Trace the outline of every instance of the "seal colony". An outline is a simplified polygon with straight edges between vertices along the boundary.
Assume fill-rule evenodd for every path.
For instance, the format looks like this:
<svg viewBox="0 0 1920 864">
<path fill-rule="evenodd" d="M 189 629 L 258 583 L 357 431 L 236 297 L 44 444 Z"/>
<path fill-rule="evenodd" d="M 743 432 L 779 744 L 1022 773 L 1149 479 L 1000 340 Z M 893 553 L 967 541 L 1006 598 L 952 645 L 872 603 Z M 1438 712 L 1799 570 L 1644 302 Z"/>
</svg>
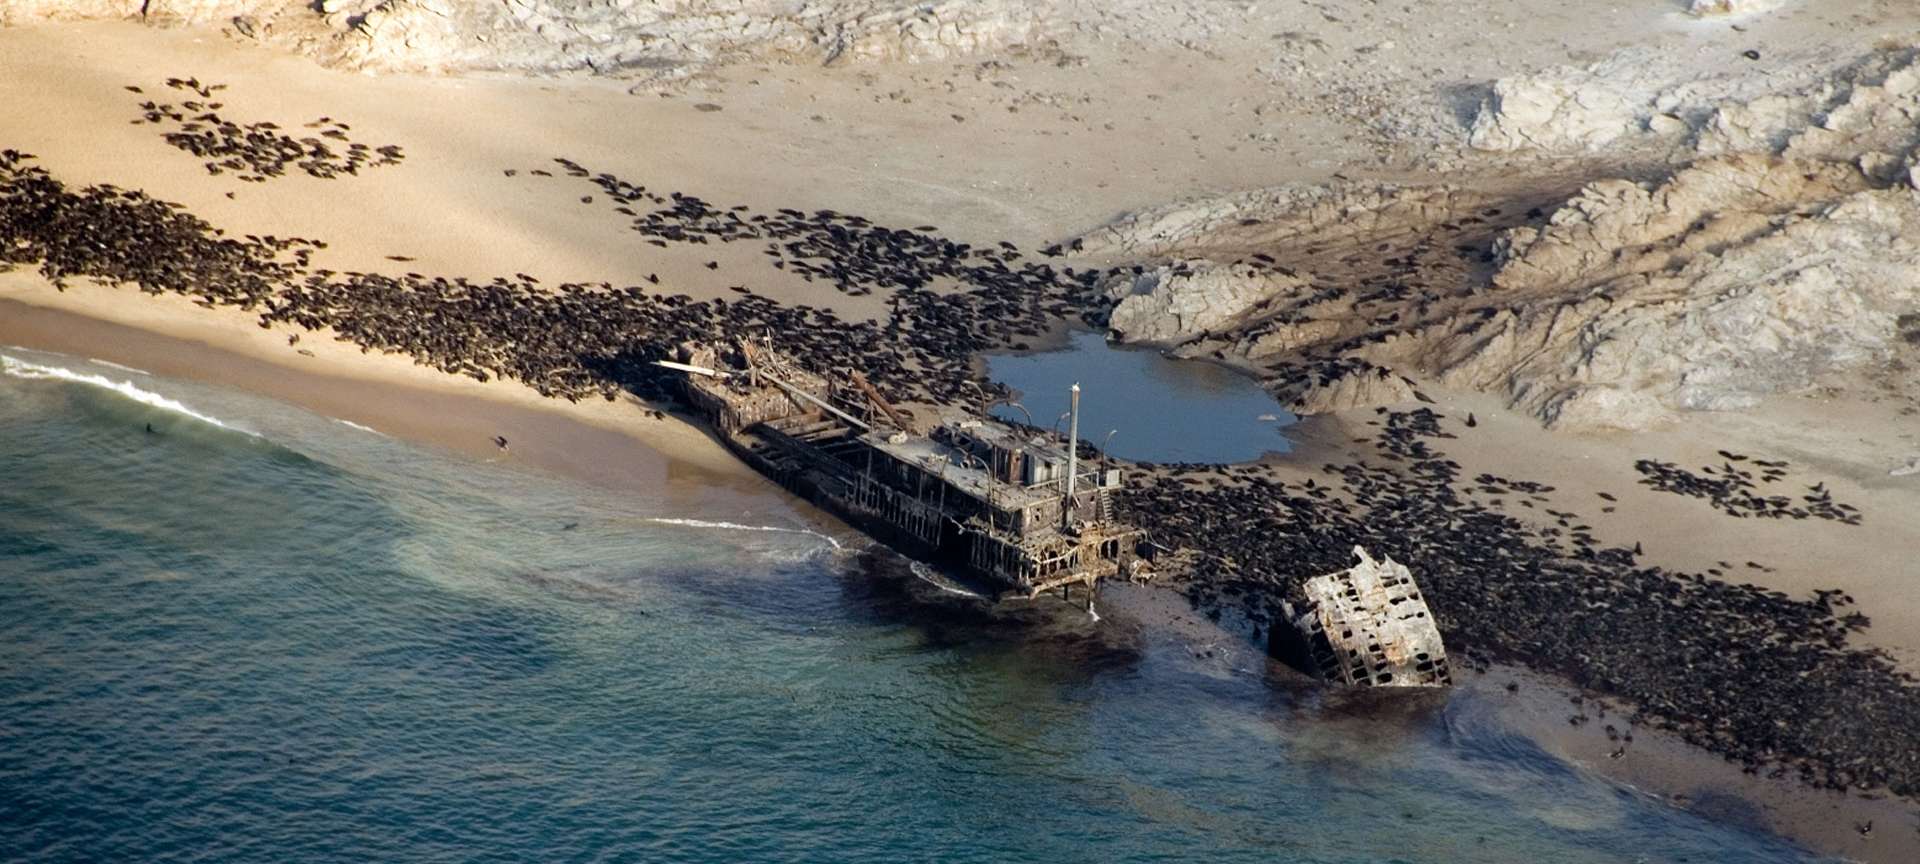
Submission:
<svg viewBox="0 0 1920 864">
<path fill-rule="evenodd" d="M 1727 459 L 1718 468 L 1704 465 L 1697 474 L 1670 463 L 1647 459 L 1637 461 L 1634 468 L 1643 475 L 1641 484 L 1664 492 L 1705 499 L 1717 510 L 1738 518 L 1806 519 L 1817 518 L 1856 526 L 1862 523 L 1857 507 L 1834 501 L 1822 483 L 1809 487 L 1797 504 L 1787 495 L 1757 495 L 1756 490 L 1785 478 L 1788 462 L 1757 460 L 1751 464 L 1761 470 L 1756 481 L 1754 471 L 1739 467 L 1734 463 L 1747 461 L 1747 457 L 1722 451 L 1721 455 Z"/>
<path fill-rule="evenodd" d="M 397 165 L 405 158 L 399 145 L 372 146 L 349 139 L 350 125 L 326 116 L 303 125 L 314 132 L 297 139 L 280 131 L 280 125 L 266 120 L 241 125 L 216 113 L 226 105 L 213 99 L 213 94 L 227 87 L 223 84 L 203 84 L 196 78 L 167 78 L 166 85 L 200 97 L 178 104 L 148 100 L 139 104 L 142 115 L 130 123 L 173 126 L 161 136 L 171 146 L 207 160 L 203 165 L 210 175 L 230 174 L 243 182 L 259 183 L 285 175 L 289 165 L 319 180 L 358 174 L 362 167 Z M 135 84 L 125 88 L 138 95 L 145 92 Z M 344 146 L 345 152 L 335 151 L 334 146 Z"/>
<path fill-rule="evenodd" d="M 1698 573 L 1675 572 L 1641 563 L 1636 550 L 1598 544 L 1578 513 L 1544 509 L 1553 486 L 1486 475 L 1468 479 L 1440 447 L 1456 436 L 1430 408 L 1404 412 L 1381 409 L 1379 431 L 1360 440 L 1374 457 L 1322 467 L 1323 481 L 1282 482 L 1274 465 L 1156 465 L 1123 500 L 1162 542 L 1221 550 L 1218 573 L 1199 571 L 1184 589 L 1198 610 L 1235 612 L 1270 634 L 1285 615 L 1277 602 L 1298 570 L 1310 573 L 1343 567 L 1354 544 L 1419 565 L 1423 591 L 1453 654 L 1514 661 L 1565 676 L 1597 696 L 1629 705 L 1628 722 L 1665 729 L 1741 764 L 1744 770 L 1835 789 L 1887 788 L 1904 795 L 1917 788 L 1912 725 L 1896 719 L 1920 705 L 1920 689 L 1883 654 L 1849 647 L 1848 634 L 1869 624 L 1844 595 L 1824 592 L 1807 601 Z M 1555 524 L 1540 527 L 1507 511 L 1539 510 Z M 1568 717 L 1575 726 L 1586 721 L 1581 711 Z"/>
<path fill-rule="evenodd" d="M 1543 527 L 1506 509 L 1540 510 L 1551 488 L 1527 479 L 1464 475 L 1443 442 L 1467 432 L 1429 409 L 1384 411 L 1364 441 L 1373 456 L 1325 467 L 1321 478 L 1288 482 L 1273 465 L 1141 465 L 1115 502 L 1162 542 L 1209 553 L 1178 587 L 1196 608 L 1222 618 L 1243 617 L 1265 638 L 1302 579 L 1348 567 L 1353 546 L 1412 565 L 1456 660 L 1508 658 L 1561 675 L 1757 772 L 1792 774 L 1821 786 L 1920 793 L 1920 689 L 1883 654 L 1850 646 L 1847 636 L 1867 624 L 1835 593 L 1805 599 L 1646 565 L 1632 549 L 1600 544 L 1577 512 L 1558 510 Z M 54 283 L 83 278 L 255 312 L 259 325 L 316 332 L 475 380 L 513 379 L 553 398 L 668 398 L 668 381 L 653 364 L 680 342 L 727 331 L 772 333 L 798 360 L 824 365 L 855 356 L 887 399 L 985 403 L 996 394 L 972 364 L 980 351 L 1015 349 L 1065 325 L 1103 323 L 1112 301 L 1097 288 L 1108 272 L 1058 266 L 1014 245 L 969 246 L 926 226 L 891 227 L 851 214 L 798 207 L 762 213 L 636 183 L 563 159 L 560 172 L 598 187 L 579 206 L 606 207 L 637 232 L 636 249 L 754 242 L 778 268 L 830 284 L 843 294 L 883 299 L 887 313 L 870 320 L 847 320 L 829 308 L 779 302 L 740 283 L 731 296 L 700 301 L 650 279 L 645 286 L 579 282 L 550 286 L 523 272 L 480 280 L 418 273 L 338 272 L 313 266 L 323 240 L 226 233 L 182 207 L 114 186 L 70 187 L 13 150 L 0 153 L 0 263 L 36 268 Z M 712 278 L 738 284 L 716 261 Z"/>
</svg>

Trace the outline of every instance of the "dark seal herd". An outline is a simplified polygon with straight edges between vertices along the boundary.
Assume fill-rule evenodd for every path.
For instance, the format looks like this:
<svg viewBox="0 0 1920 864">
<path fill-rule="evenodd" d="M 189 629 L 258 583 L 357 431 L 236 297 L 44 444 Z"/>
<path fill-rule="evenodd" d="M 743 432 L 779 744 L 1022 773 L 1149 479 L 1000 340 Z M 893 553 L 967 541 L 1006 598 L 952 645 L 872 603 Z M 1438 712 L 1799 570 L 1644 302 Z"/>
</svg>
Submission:
<svg viewBox="0 0 1920 864">
<path fill-rule="evenodd" d="M 1836 502 L 1823 483 L 1808 486 L 1797 502 L 1790 495 L 1759 495 L 1763 488 L 1784 479 L 1789 465 L 1785 461 L 1751 460 L 1745 455 L 1721 451 L 1720 455 L 1726 460 L 1718 467 L 1704 465 L 1697 474 L 1674 464 L 1651 459 L 1638 460 L 1634 467 L 1642 476 L 1641 484 L 1660 491 L 1707 500 L 1715 509 L 1737 518 L 1805 519 L 1816 518 L 1852 525 L 1862 524 L 1859 510 L 1851 505 Z M 1742 462 L 1760 470 L 1741 467 Z"/>
<path fill-rule="evenodd" d="M 1482 474 L 1469 478 L 1439 447 L 1456 436 L 1433 411 L 1383 412 L 1369 442 L 1375 457 L 1323 468 L 1324 479 L 1284 483 L 1270 466 L 1159 465 L 1136 475 L 1125 504 L 1164 544 L 1205 550 L 1216 562 L 1183 588 L 1198 609 L 1235 609 L 1260 628 L 1279 624 L 1277 606 L 1305 577 L 1346 568 L 1354 544 L 1413 566 L 1450 648 L 1475 658 L 1510 661 L 1561 674 L 1596 695 L 1635 706 L 1630 722 L 1668 729 L 1757 773 L 1798 778 L 1833 789 L 1889 788 L 1904 795 L 1920 792 L 1920 686 L 1883 654 L 1850 647 L 1849 635 L 1869 623 L 1840 591 L 1824 591 L 1804 600 L 1723 578 L 1667 570 L 1641 562 L 1640 550 L 1600 544 L 1579 514 L 1551 507 L 1552 486 Z"/>
<path fill-rule="evenodd" d="M 1578 514 L 1549 507 L 1551 486 L 1487 474 L 1469 477 L 1438 448 L 1455 435 L 1433 411 L 1383 412 L 1369 441 L 1375 457 L 1326 467 L 1322 478 L 1289 483 L 1268 465 L 1141 465 L 1121 503 L 1160 543 L 1202 551 L 1207 562 L 1178 585 L 1196 607 L 1217 616 L 1231 609 L 1265 630 L 1277 625 L 1278 604 L 1305 578 L 1346 567 L 1355 544 L 1413 566 L 1451 647 L 1473 658 L 1510 660 L 1563 675 L 1593 693 L 1634 706 L 1633 721 L 1667 728 L 1752 770 L 1835 788 L 1920 793 L 1920 686 L 1882 654 L 1849 646 L 1849 635 L 1868 623 L 1838 591 L 1802 599 L 1698 573 L 1678 573 L 1642 563 L 1639 549 L 1603 545 Z M 320 240 L 227 234 L 182 207 L 108 185 L 72 189 L 17 151 L 0 151 L 0 268 L 35 266 L 57 286 L 78 277 L 255 312 L 262 327 L 293 326 L 478 380 L 513 378 L 551 397 L 672 400 L 674 382 L 653 363 L 683 341 L 765 332 L 815 368 L 857 367 L 896 400 L 982 405 L 999 391 L 979 375 L 980 352 L 1017 349 L 1075 322 L 1099 326 L 1108 310 L 1100 271 L 1054 265 L 1062 246 L 1028 255 L 1012 244 L 973 245 L 943 236 L 931 226 L 893 227 L 841 212 L 793 208 L 762 212 L 641 185 L 560 158 L 560 173 L 596 187 L 580 201 L 618 215 L 646 247 L 757 243 L 771 267 L 852 295 L 881 295 L 888 313 L 870 320 L 846 321 L 829 308 L 777 302 L 738 284 L 725 296 L 701 301 L 658 284 L 544 283 L 527 274 L 478 279 L 330 270 L 313 266 Z M 1641 470 L 1656 487 L 1758 509 L 1858 522 L 1858 513 L 1815 496 L 1782 507 L 1716 471 L 1711 479 L 1647 461 Z M 1786 468 L 1756 463 L 1767 479 Z M 204 99 L 214 89 L 186 80 Z"/>
<path fill-rule="evenodd" d="M 194 78 L 167 78 L 166 85 L 198 97 L 178 104 L 149 100 L 139 104 L 142 114 L 133 124 L 152 124 L 171 129 L 163 133 L 163 139 L 172 146 L 205 159 L 204 166 L 210 175 L 229 174 L 242 181 L 257 183 L 285 175 L 289 166 L 318 179 L 357 175 L 362 168 L 399 164 L 405 157 L 399 145 L 372 146 L 349 139 L 350 125 L 324 116 L 303 126 L 311 132 L 296 139 L 271 120 L 240 124 L 217 113 L 226 106 L 213 98 L 226 84 L 203 84 Z M 125 88 L 136 95 L 145 92 L 135 84 Z"/>
</svg>

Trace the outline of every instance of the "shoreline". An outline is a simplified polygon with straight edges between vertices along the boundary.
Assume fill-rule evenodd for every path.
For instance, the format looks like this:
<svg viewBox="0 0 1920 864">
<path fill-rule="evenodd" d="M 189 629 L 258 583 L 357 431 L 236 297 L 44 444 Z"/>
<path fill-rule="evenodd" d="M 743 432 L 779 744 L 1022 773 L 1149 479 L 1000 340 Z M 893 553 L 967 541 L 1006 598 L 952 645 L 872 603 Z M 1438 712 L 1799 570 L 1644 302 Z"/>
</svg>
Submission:
<svg viewBox="0 0 1920 864">
<path fill-rule="evenodd" d="M 1504 662 L 1476 666 L 1456 657 L 1454 698 L 1471 699 L 1473 711 L 1488 711 L 1495 722 L 1578 771 L 1594 774 L 1632 793 L 1658 799 L 1667 806 L 1784 838 L 1817 854 L 1867 861 L 1908 861 L 1920 856 L 1920 817 L 1915 803 L 1889 794 L 1872 798 L 1809 788 L 1792 778 L 1772 779 L 1744 772 L 1739 765 L 1684 741 L 1676 734 L 1648 726 L 1626 726 L 1632 707 L 1600 699 L 1557 676 Z M 1321 688 L 1311 677 L 1262 652 L 1242 626 L 1210 620 L 1169 587 L 1116 584 L 1101 591 L 1110 619 L 1137 627 L 1147 640 L 1184 646 L 1196 674 L 1257 676 L 1280 691 Z M 1575 727 L 1566 721 L 1579 698 L 1599 719 Z M 1622 746 L 1605 732 L 1610 722 L 1634 736 L 1621 756 L 1612 755 Z M 1853 827 L 1869 820 L 1882 827 L 1864 838 Z"/>
<path fill-rule="evenodd" d="M 179 309 L 181 298 L 152 298 L 124 289 L 74 284 L 63 293 L 23 286 L 22 273 L 0 274 L 0 343 L 113 362 L 162 375 L 205 382 L 262 395 L 396 437 L 472 458 L 499 457 L 494 435 L 505 436 L 514 462 L 606 488 L 650 492 L 711 486 L 746 495 L 777 494 L 779 488 L 748 470 L 701 430 L 678 420 L 650 420 L 639 400 L 574 405 L 542 397 L 513 381 L 482 384 L 413 365 L 407 358 L 361 354 L 344 343 L 314 338 L 299 344 L 316 357 L 298 355 L 281 334 L 217 320 L 221 310 Z M 99 292 L 121 292 L 125 302 L 111 303 Z"/>
<path fill-rule="evenodd" d="M 127 290 L 75 285 L 65 293 L 23 290 L 16 274 L 0 275 L 0 343 L 114 362 L 159 374 L 242 389 L 411 441 L 477 459 L 497 455 L 488 436 L 471 434 L 480 423 L 520 436 L 511 451 L 519 464 L 594 485 L 649 494 L 686 495 L 717 489 L 745 504 L 761 496 L 778 496 L 809 517 L 839 527 L 839 520 L 802 502 L 747 469 L 707 437 L 676 434 L 696 428 L 675 419 L 676 432 L 655 436 L 649 427 L 617 429 L 623 413 L 629 426 L 647 422 L 637 406 L 576 406 L 539 396 L 512 382 L 480 384 L 411 365 L 402 358 L 363 357 L 356 351 L 333 351 L 316 358 L 275 355 L 276 333 L 256 337 L 209 319 L 221 311 L 148 309 L 176 299 L 131 294 L 104 315 L 98 293 Z M 1868 798 L 1808 788 L 1792 778 L 1767 780 L 1665 731 L 1636 727 L 1633 758 L 1615 759 L 1598 723 L 1571 728 L 1566 721 L 1570 701 L 1582 691 L 1557 676 L 1500 663 L 1483 670 L 1458 661 L 1457 684 L 1470 698 L 1496 706 L 1497 720 L 1574 767 L 1672 805 L 1783 837 L 1818 853 L 1894 861 L 1920 855 L 1920 833 L 1884 830 L 1862 839 L 1851 827 L 1869 819 L 1891 827 L 1911 818 L 1914 804 L 1895 796 Z M 1187 644 L 1196 674 L 1254 674 L 1300 687 L 1306 676 L 1269 657 L 1237 622 L 1218 623 L 1189 608 L 1179 587 L 1114 585 L 1101 592 L 1109 617 L 1134 623 L 1150 641 Z M 1261 460 L 1309 475 L 1319 464 L 1344 457 L 1351 435 L 1345 418 L 1321 415 L 1293 426 L 1294 452 Z M 716 450 L 721 465 L 707 465 L 705 447 Z M 300 370 L 288 357 L 327 367 Z M 334 369 L 331 354 L 340 354 L 350 369 Z M 1200 649 L 1233 646 L 1214 658 Z M 1520 686 L 1518 693 L 1500 693 L 1509 682 Z"/>
<path fill-rule="evenodd" d="M 440 79 L 402 75 L 360 79 L 261 49 L 124 23 L 0 31 L 0 52 L 16 51 L 19 77 L 0 89 L 19 100 L 20 126 L 4 145 L 40 152 L 46 169 L 74 186 L 115 183 L 178 203 L 224 230 L 320 238 L 333 246 L 314 254 L 314 268 L 381 273 L 405 269 L 480 280 L 525 269 L 546 280 L 649 282 L 648 294 L 735 302 L 732 287 L 790 309 L 805 304 L 864 323 L 885 305 L 773 272 L 751 246 L 648 246 L 609 213 L 608 193 L 568 180 L 529 180 L 557 154 L 657 185 L 687 178 L 686 191 L 744 207 L 848 208 L 903 226 L 935 213 L 953 240 L 1019 239 L 1027 249 L 1085 228 L 1084 219 L 1197 190 L 1246 187 L 1324 173 L 1245 153 L 1171 164 L 1152 147 L 1113 146 L 1128 134 L 1067 141 L 1071 126 L 1043 127 L 1034 112 L 980 112 L 976 96 L 951 97 L 969 136 L 991 135 L 1002 147 L 950 148 L 922 122 L 929 94 L 913 109 L 883 108 L 854 126 L 826 122 L 883 102 L 842 70 L 770 69 L 696 113 L 682 100 L 637 99 L 601 80 Z M 1902 564 L 1920 536 L 1911 512 L 1920 483 L 1885 477 L 1889 460 L 1920 452 L 1912 420 L 1864 389 L 1847 398 L 1781 396 L 1740 414 L 1694 414 L 1667 428 L 1636 435 L 1560 435 L 1508 410 L 1498 396 L 1435 391 L 1433 409 L 1452 431 L 1477 412 L 1478 428 L 1438 446 L 1470 477 L 1483 472 L 1554 486 L 1538 502 L 1578 516 L 1506 510 L 1527 531 L 1585 530 L 1604 548 L 1647 547 L 1645 562 L 1676 574 L 1758 586 L 1802 602 L 1816 590 L 1846 590 L 1874 624 L 1845 634 L 1846 646 L 1886 651 L 1904 670 L 1920 670 L 1920 603 Z M 557 402 L 512 379 L 484 384 L 336 339 L 332 329 L 263 328 L 252 311 L 75 280 L 62 292 L 26 268 L 0 274 L 0 340 L 258 392 L 329 416 L 475 458 L 500 457 L 493 436 L 509 438 L 511 461 L 597 485 L 652 494 L 787 495 L 740 464 L 696 424 L 651 418 L 639 400 Z M 204 175 L 194 160 L 160 146 L 149 126 L 127 125 L 134 99 L 120 89 L 136 81 L 155 93 L 159 70 L 234 83 L 235 115 L 292 124 L 326 111 L 346 116 L 375 143 L 405 145 L 407 165 L 325 185 L 297 175 L 256 187 Z M 1793 462 L 1792 477 L 1771 493 L 1830 485 L 1838 501 L 1861 505 L 1869 528 L 1728 518 L 1702 500 L 1647 489 L 1634 461 L 1653 458 L 1692 471 L 1717 464 L 1724 448 Z M 1354 438 L 1378 418 L 1356 410 L 1311 419 L 1286 430 L 1293 452 L 1257 461 L 1267 476 L 1296 484 L 1383 454 Z M 1756 779 L 1755 796 L 1775 788 L 1829 852 L 1854 855 L 1863 849 L 1822 803 L 1833 795 Z M 1893 861 L 1920 856 L 1904 845 L 1912 802 L 1891 798 L 1871 853 Z M 1566 752 L 1608 755 L 1566 729 L 1566 696 L 1529 716 L 1544 740 L 1569 740 Z M 1759 671 L 1732 681 L 1764 709 L 1770 681 Z M 1720 760 L 1705 749 L 1675 744 L 1702 775 Z M 1680 651 L 1649 645 L 1648 654 L 1677 668 Z M 1043 345 L 1079 329 L 1069 322 L 1037 340 Z M 783 113 L 795 93 L 821 103 Z M 1184 131 L 1150 133 L 1184 149 Z M 1883 806 L 1851 795 L 1846 808 Z M 490 118 L 483 137 L 472 118 Z"/>
</svg>

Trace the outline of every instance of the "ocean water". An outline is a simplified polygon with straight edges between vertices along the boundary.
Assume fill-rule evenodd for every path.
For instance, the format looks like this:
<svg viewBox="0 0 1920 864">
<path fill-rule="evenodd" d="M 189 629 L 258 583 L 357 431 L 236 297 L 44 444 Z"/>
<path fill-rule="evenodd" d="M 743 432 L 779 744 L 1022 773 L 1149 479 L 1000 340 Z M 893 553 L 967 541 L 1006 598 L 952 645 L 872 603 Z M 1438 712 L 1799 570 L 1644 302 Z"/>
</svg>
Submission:
<svg viewBox="0 0 1920 864">
<path fill-rule="evenodd" d="M 1581 862 L 1809 860 L 1785 842 L 1690 815 L 1561 763 L 1496 724 L 1475 697 L 1356 705 L 1263 673 L 1195 664 L 1187 647 L 1110 621 L 1044 632 L 973 626 L 919 609 L 860 564 L 856 541 L 781 502 L 617 495 L 501 465 L 452 458 L 273 402 L 74 359 L 0 348 L 0 859 L 8 862 L 933 861 Z"/>
<path fill-rule="evenodd" d="M 1281 430 L 1297 419 L 1254 380 L 1233 370 L 1211 363 L 1166 357 L 1157 351 L 1111 345 L 1100 332 L 1075 332 L 1067 345 L 1055 351 L 987 355 L 988 376 L 1016 390 L 1025 413 L 1006 405 L 996 406 L 991 413 L 1008 420 L 1031 420 L 1040 427 L 1052 427 L 1070 405 L 1069 388 L 1076 382 L 1082 386 L 1081 438 L 1100 444 L 1111 434 L 1110 452 L 1123 458 L 1143 461 L 1224 463 L 1249 461 L 1270 453 L 1285 453 L 1291 446 Z M 1067 422 L 1058 421 L 1062 435 Z"/>
</svg>

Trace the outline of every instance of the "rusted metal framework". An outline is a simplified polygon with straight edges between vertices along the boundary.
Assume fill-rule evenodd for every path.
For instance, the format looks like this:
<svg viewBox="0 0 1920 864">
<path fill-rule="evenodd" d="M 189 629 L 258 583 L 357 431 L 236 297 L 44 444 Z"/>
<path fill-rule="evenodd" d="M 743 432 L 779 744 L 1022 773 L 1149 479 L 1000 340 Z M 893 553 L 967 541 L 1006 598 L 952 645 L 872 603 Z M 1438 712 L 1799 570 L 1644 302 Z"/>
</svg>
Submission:
<svg viewBox="0 0 1920 864">
<path fill-rule="evenodd" d="M 1036 597 L 1053 589 L 1068 597 L 1076 585 L 1089 609 L 1099 580 L 1117 576 L 1143 580 L 1151 574 L 1143 531 L 1115 519 L 1110 494 L 1121 483 L 1119 470 L 1080 459 L 1073 440 L 952 409 L 939 410 L 925 429 L 913 428 L 906 413 L 887 403 L 856 369 L 829 377 L 801 367 L 765 342 L 740 341 L 727 348 L 688 344 L 666 366 L 685 372 L 688 402 L 703 414 L 731 448 L 757 469 L 910 554 L 947 561 L 999 592 Z"/>
<path fill-rule="evenodd" d="M 1376 561 L 1358 545 L 1352 550 L 1360 562 L 1350 569 L 1309 579 L 1303 587 L 1305 606 L 1296 611 L 1291 603 L 1284 607 L 1286 617 L 1304 641 L 1309 662 L 1324 679 L 1341 684 L 1367 686 L 1446 686 L 1452 683 L 1450 669 L 1438 629 L 1409 569 L 1389 558 Z"/>
</svg>

